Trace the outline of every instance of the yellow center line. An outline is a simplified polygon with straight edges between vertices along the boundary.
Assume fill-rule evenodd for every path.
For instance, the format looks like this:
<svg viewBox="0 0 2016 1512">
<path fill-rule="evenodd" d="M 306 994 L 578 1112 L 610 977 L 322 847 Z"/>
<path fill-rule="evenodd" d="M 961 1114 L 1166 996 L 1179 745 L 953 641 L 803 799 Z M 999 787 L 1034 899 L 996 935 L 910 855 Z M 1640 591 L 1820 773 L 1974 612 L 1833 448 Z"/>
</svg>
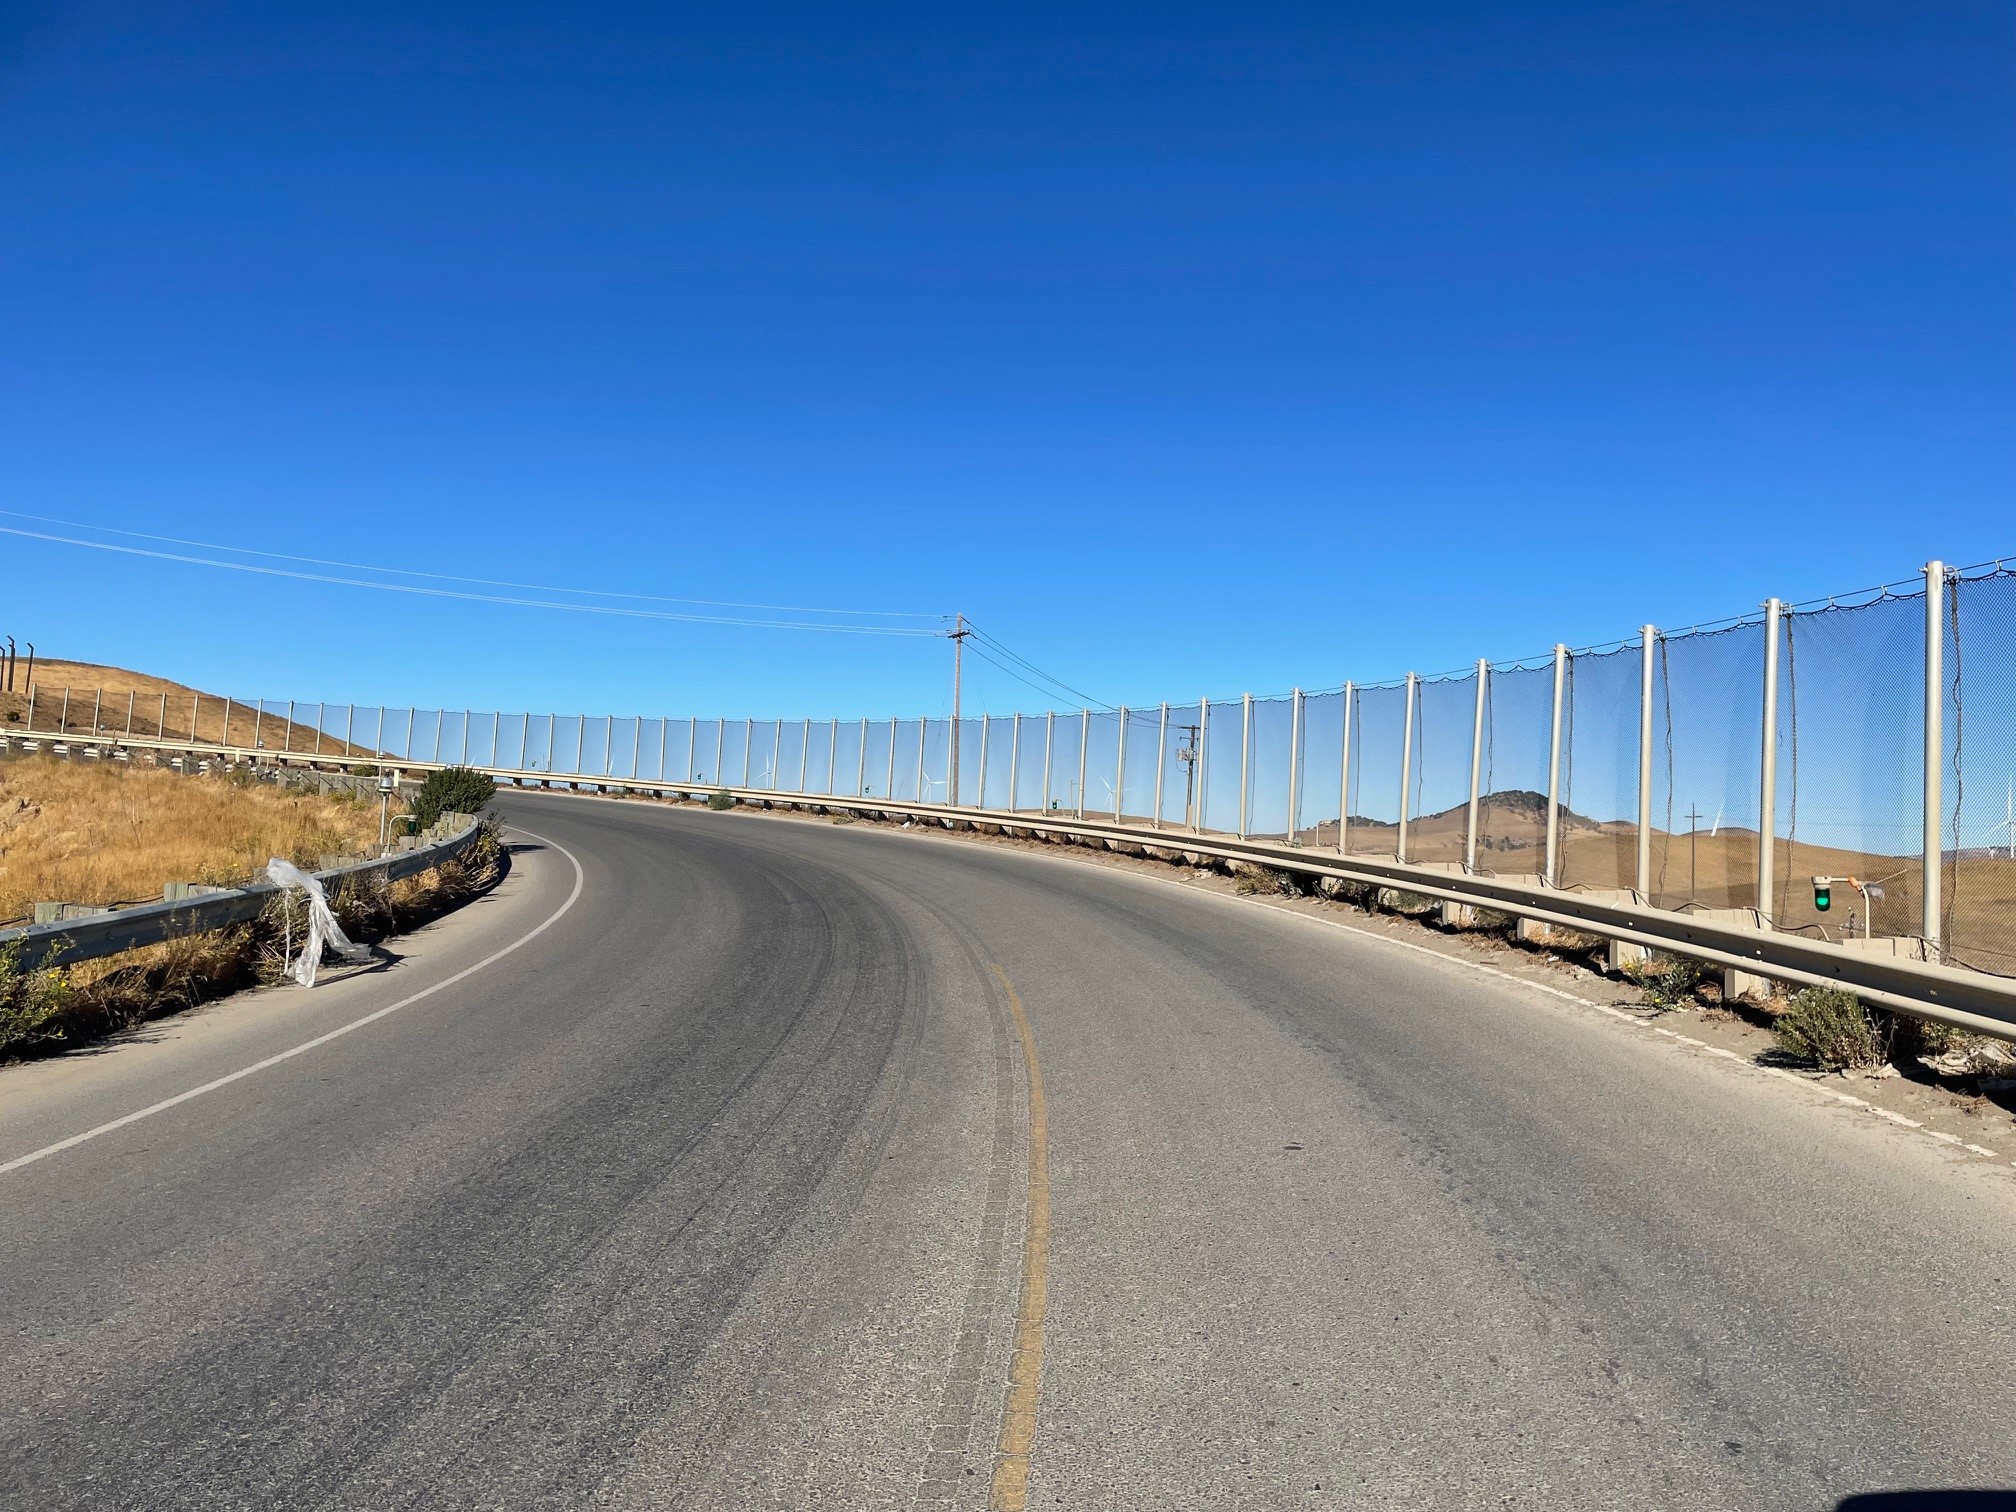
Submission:
<svg viewBox="0 0 2016 1512">
<path fill-rule="evenodd" d="M 1000 965 L 989 963 L 1005 990 L 1019 1036 L 1028 1073 L 1029 1138 L 1028 1179 L 1022 1277 L 1008 1387 L 989 1495 L 989 1512 L 1024 1512 L 1027 1496 L 1030 1454 L 1035 1434 L 1046 1316 L 1049 1231 L 1049 1188 L 1047 1166 L 1047 1105 L 1033 1031 L 1019 995 Z"/>
</svg>

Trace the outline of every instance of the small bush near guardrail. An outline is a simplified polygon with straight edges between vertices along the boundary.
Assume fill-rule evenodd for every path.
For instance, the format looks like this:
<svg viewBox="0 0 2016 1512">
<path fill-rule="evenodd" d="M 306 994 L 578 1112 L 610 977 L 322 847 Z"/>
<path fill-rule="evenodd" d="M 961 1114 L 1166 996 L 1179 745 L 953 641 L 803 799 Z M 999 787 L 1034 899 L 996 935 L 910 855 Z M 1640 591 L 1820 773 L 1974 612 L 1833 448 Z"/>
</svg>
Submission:
<svg viewBox="0 0 2016 1512">
<path fill-rule="evenodd" d="M 25 942 L 16 941 L 0 949 L 0 1054 L 12 1044 L 31 1042 L 47 1034 L 63 1016 L 75 994 L 67 972 L 60 970 L 23 970 L 20 965 Z"/>
<path fill-rule="evenodd" d="M 710 809 L 718 811 L 724 811 L 736 807 L 737 799 L 725 789 L 721 789 L 710 795 L 707 801 Z"/>
<path fill-rule="evenodd" d="M 494 779 L 480 771 L 464 767 L 453 766 L 429 773 L 414 800 L 412 810 L 418 829 L 424 830 L 437 823 L 443 813 L 481 814 L 495 797 L 496 787 Z"/>
<path fill-rule="evenodd" d="M 1808 987 L 1792 997 L 1789 1009 L 1776 1020 L 1772 1029 L 1781 1049 L 1792 1055 L 1809 1060 L 1826 1070 L 1840 1070 L 1879 1064 L 1888 1054 L 1887 1036 L 1855 996 L 1842 988 Z"/>
<path fill-rule="evenodd" d="M 1644 961 L 1627 965 L 1623 972 L 1644 994 L 1648 1005 L 1661 1012 L 1677 1010 L 1692 1000 L 1704 976 L 1704 967 L 1698 962 L 1668 955 L 1656 955 Z"/>
</svg>

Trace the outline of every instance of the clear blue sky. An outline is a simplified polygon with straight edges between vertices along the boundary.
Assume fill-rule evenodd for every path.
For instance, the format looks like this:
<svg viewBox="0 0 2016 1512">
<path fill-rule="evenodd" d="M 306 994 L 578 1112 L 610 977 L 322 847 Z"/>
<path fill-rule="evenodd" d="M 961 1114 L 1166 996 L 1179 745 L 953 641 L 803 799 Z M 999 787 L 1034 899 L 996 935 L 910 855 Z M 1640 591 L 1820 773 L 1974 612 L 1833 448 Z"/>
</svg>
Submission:
<svg viewBox="0 0 2016 1512">
<path fill-rule="evenodd" d="M 263 550 L 586 589 L 782 604 L 968 614 L 1035 663 L 1113 702 L 1331 685 L 1612 638 L 1907 575 L 1931 555 L 1962 563 L 2016 551 L 2013 20 L 2006 4 L 645 8 L 303 4 L 9 7 L 0 46 L 0 508 Z M 0 536 L 0 632 L 243 695 L 753 716 L 940 712 L 950 691 L 944 643 L 578 615 L 294 582 Z M 972 709 L 1061 704 L 970 662 Z"/>
</svg>

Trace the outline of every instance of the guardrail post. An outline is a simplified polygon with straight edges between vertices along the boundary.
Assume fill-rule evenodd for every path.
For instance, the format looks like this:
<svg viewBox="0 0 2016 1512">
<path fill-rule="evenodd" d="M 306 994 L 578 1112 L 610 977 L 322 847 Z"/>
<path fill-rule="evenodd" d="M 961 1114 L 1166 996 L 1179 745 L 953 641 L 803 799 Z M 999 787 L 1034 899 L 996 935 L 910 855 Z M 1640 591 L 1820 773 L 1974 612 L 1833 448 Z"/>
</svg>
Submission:
<svg viewBox="0 0 2016 1512">
<path fill-rule="evenodd" d="M 1124 782 L 1129 714 L 1127 706 L 1121 706 L 1118 716 L 1119 720 L 1117 741 L 1118 747 L 1113 815 L 1116 825 L 1122 821 Z"/>
<path fill-rule="evenodd" d="M 1012 716 L 1010 766 L 1007 810 L 1012 813 L 1016 811 L 1019 789 L 1019 762 L 1021 739 L 1022 715 L 1017 713 Z"/>
<path fill-rule="evenodd" d="M 1286 843 L 1291 846 L 1296 844 L 1299 831 L 1303 708 L 1303 693 L 1298 687 L 1292 690 L 1287 825 Z"/>
<path fill-rule="evenodd" d="M 1250 775 L 1252 738 L 1252 696 L 1250 692 L 1242 694 L 1241 754 L 1238 836 L 1243 840 L 1248 839 Z"/>
<path fill-rule="evenodd" d="M 1652 865 L 1652 789 L 1653 767 L 1655 655 L 1658 633 L 1654 626 L 1644 625 L 1641 631 L 1641 694 L 1639 726 L 1639 750 L 1635 888 L 1642 902 L 1650 902 Z"/>
<path fill-rule="evenodd" d="M 1396 839 L 1396 860 L 1404 865 L 1407 861 L 1408 831 L 1411 802 L 1414 727 L 1417 702 L 1418 678 L 1411 671 L 1406 677 L 1401 769 L 1401 787 L 1398 829 Z"/>
<path fill-rule="evenodd" d="M 1928 961 L 1938 961 L 1943 953 L 1943 851 L 1942 828 L 1944 747 L 1943 734 L 1943 652 L 1946 582 L 1944 564 L 1935 560 L 1924 566 L 1926 594 L 1923 753 L 1923 836 L 1921 929 Z M 2016 834 L 2010 835 L 2012 845 L 2016 845 Z"/>
<path fill-rule="evenodd" d="M 1478 659 L 1476 676 L 1478 680 L 1473 713 L 1473 738 L 1465 838 L 1465 871 L 1472 874 L 1476 871 L 1482 771 L 1482 752 L 1484 739 L 1489 668 L 1488 660 Z"/>
<path fill-rule="evenodd" d="M 1051 800 L 1053 754 L 1054 746 L 1055 710 L 1046 712 L 1046 723 L 1041 800 L 1041 812 L 1048 814 Z"/>
<path fill-rule="evenodd" d="M 1206 791 L 1210 787 L 1207 757 L 1212 749 L 1212 701 L 1201 697 L 1198 701 L 1198 748 L 1195 752 L 1195 760 L 1189 764 L 1189 770 L 1198 774 L 1198 822 L 1194 826 L 1199 835 L 1204 835 L 1204 819 Z"/>
<path fill-rule="evenodd" d="M 1086 797 L 1085 791 L 1089 750 L 1089 709 L 1081 709 L 1081 733 L 1078 768 L 1076 816 L 1081 820 L 1085 817 Z"/>
<path fill-rule="evenodd" d="M 1545 845 L 1543 882 L 1549 886 L 1558 886 L 1560 792 L 1559 788 L 1562 736 L 1568 653 L 1565 645 L 1558 642 L 1554 649 L 1553 680 L 1545 828 Z"/>
<path fill-rule="evenodd" d="M 1154 791 L 1154 810 L 1151 827 L 1158 830 L 1162 828 L 1164 792 L 1164 775 L 1166 764 L 1166 743 L 1169 706 L 1165 700 L 1160 706 L 1158 726 L 1157 759 L 1155 768 Z"/>
<path fill-rule="evenodd" d="M 1760 815 L 1757 872 L 1757 907 L 1766 924 L 1775 926 L 1775 832 L 1778 678 L 1778 656 L 1783 606 L 1775 597 L 1766 601 L 1760 773 Z"/>
</svg>

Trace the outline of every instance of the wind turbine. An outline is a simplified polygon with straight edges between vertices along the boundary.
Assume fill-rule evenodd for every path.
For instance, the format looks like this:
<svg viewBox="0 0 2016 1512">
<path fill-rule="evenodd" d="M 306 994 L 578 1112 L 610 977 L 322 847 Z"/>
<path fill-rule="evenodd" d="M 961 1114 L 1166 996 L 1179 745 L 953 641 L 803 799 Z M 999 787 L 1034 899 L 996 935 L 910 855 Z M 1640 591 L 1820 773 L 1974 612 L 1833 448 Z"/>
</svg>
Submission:
<svg viewBox="0 0 2016 1512">
<path fill-rule="evenodd" d="M 2012 778 L 2005 794 L 2005 820 L 2001 825 L 1991 826 L 1987 832 L 1991 836 L 1997 832 L 2003 832 L 2008 836 L 2007 858 L 2016 862 L 2016 778 Z M 1989 849 L 1991 857 L 1993 847 L 1991 842 Z"/>
</svg>

